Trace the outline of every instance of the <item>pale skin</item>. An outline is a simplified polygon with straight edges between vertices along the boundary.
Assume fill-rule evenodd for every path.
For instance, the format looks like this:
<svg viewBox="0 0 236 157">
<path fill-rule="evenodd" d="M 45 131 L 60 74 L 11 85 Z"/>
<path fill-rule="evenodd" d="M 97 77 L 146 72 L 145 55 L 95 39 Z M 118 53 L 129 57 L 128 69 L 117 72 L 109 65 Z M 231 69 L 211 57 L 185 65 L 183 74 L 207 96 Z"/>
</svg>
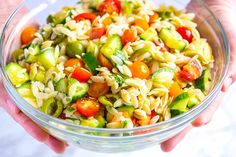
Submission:
<svg viewBox="0 0 236 157">
<path fill-rule="evenodd" d="M 214 12 L 220 20 L 224 26 L 230 43 L 231 53 L 231 59 L 230 66 L 227 77 L 225 81 L 221 92 L 213 104 L 201 115 L 190 125 L 180 133 L 172 138 L 166 141 L 161 144 L 161 149 L 166 152 L 173 150 L 177 145 L 185 136 L 192 128 L 202 126 L 210 122 L 214 113 L 220 104 L 227 90 L 230 86 L 236 79 L 236 46 L 234 42 L 236 38 L 236 23 L 235 19 L 236 13 L 236 0 L 223 0 L 225 1 L 217 0 L 204 0 L 207 4 Z M 29 134 L 37 140 L 49 146 L 53 150 L 57 153 L 62 153 L 66 150 L 67 144 L 53 137 L 43 130 L 16 107 L 17 106 L 13 103 L 5 90 L 0 90 L 0 97 L 5 99 L 0 99 L 0 106 L 4 108 L 12 117 L 15 121 L 21 125 Z M 0 4 L 1 4 L 0 8 L 1 12 L 0 19 L 0 31 L 2 28 L 4 23 L 3 23 L 13 10 L 16 6 L 17 2 L 19 2 L 22 0 L 0 0 Z M 4 89 L 2 82 L 0 80 L 0 89 Z"/>
</svg>

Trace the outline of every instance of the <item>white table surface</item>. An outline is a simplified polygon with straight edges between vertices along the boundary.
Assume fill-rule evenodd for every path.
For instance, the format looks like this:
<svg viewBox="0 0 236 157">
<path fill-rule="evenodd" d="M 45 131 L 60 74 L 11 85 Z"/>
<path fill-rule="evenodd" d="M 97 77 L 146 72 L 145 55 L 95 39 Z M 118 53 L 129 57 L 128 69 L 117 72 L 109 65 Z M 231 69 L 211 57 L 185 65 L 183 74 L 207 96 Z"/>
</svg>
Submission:
<svg viewBox="0 0 236 157">
<path fill-rule="evenodd" d="M 158 146 L 135 152 L 128 153 L 114 154 L 104 154 L 100 153 L 92 152 L 78 148 L 73 147 L 69 147 L 66 152 L 62 155 L 58 155 L 54 153 L 46 146 L 36 141 L 30 136 L 16 123 L 12 119 L 5 111 L 0 108 L 0 156 L 4 157 L 65 157 L 63 156 L 76 157 L 141 157 L 145 156 L 150 157 L 170 157 L 174 156 L 185 157 L 236 157 L 236 114 L 236 95 L 235 97 L 236 89 L 236 83 L 228 93 L 219 109 L 217 111 L 211 123 L 206 126 L 192 130 L 186 137 L 178 146 L 175 150 L 170 153 L 165 153 L 161 152 Z"/>
</svg>

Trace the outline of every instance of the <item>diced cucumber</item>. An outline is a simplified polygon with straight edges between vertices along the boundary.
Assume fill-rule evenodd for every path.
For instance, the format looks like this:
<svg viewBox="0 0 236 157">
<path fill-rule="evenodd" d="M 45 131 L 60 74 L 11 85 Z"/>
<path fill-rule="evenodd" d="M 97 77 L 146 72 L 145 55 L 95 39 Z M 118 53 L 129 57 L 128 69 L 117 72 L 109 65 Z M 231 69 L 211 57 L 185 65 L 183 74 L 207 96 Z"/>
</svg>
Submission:
<svg viewBox="0 0 236 157">
<path fill-rule="evenodd" d="M 81 83 L 75 79 L 71 78 L 69 78 L 68 81 L 68 95 L 72 98 L 72 102 L 74 102 L 78 99 L 84 97 L 87 93 L 89 87 L 87 83 Z"/>
<path fill-rule="evenodd" d="M 20 56 L 24 55 L 24 50 L 22 49 L 18 49 L 14 51 L 13 52 L 13 60 L 16 61 L 20 60 Z"/>
<path fill-rule="evenodd" d="M 132 106 L 122 106 L 116 109 L 118 110 L 118 111 L 123 113 L 123 116 L 127 118 L 129 118 L 133 117 L 134 111 L 134 107 Z"/>
<path fill-rule="evenodd" d="M 95 75 L 99 72 L 95 69 L 98 68 L 99 64 L 99 63 L 97 59 L 94 55 L 93 53 L 89 52 L 90 53 L 86 53 L 86 54 L 82 56 L 82 58 L 87 68 Z"/>
<path fill-rule="evenodd" d="M 72 8 L 68 7 L 64 7 L 61 11 L 53 15 L 49 15 L 47 19 L 47 23 L 54 23 L 55 25 L 59 24 L 63 24 L 65 23 L 65 19 L 69 16 L 70 16 L 70 12 Z"/>
<path fill-rule="evenodd" d="M 153 28 L 152 27 L 148 28 L 144 33 L 142 33 L 140 37 L 141 37 L 141 39 L 149 41 L 151 41 L 155 38 L 157 37 L 157 31 Z"/>
<path fill-rule="evenodd" d="M 36 64 L 31 64 L 30 67 L 30 73 L 29 74 L 30 80 L 35 81 L 37 81 L 44 82 L 46 74 L 46 71 L 42 70 L 43 69 L 38 68 Z"/>
<path fill-rule="evenodd" d="M 151 55 L 151 50 L 148 48 L 142 48 L 137 50 L 131 55 L 130 60 L 132 61 L 136 61 L 136 59 L 143 55 L 147 53 L 150 53 Z"/>
<path fill-rule="evenodd" d="M 83 119 L 82 121 L 81 119 L 80 125 L 85 126 L 91 127 L 95 128 L 99 126 L 99 121 L 95 119 Z"/>
<path fill-rule="evenodd" d="M 167 10 L 162 10 L 164 11 L 159 11 L 158 13 L 162 20 L 163 20 L 167 19 L 171 17 L 171 12 Z"/>
<path fill-rule="evenodd" d="M 47 48 L 43 50 L 42 50 L 40 54 L 36 55 L 38 62 L 42 65 L 47 69 L 52 68 L 50 67 L 55 67 L 56 65 L 56 61 L 57 63 L 54 52 L 54 48 Z"/>
<path fill-rule="evenodd" d="M 41 111 L 42 111 L 47 114 L 54 117 L 59 117 L 61 114 L 63 110 L 63 105 L 60 101 L 56 101 L 54 98 L 50 98 L 48 99 L 43 102 L 43 106 L 41 107 Z"/>
<path fill-rule="evenodd" d="M 99 52 L 99 48 L 98 43 L 92 42 L 94 41 L 89 41 L 86 51 L 87 53 L 91 53 L 96 57 L 97 57 Z"/>
<path fill-rule="evenodd" d="M 103 55 L 109 59 L 111 59 L 111 56 L 115 54 L 116 50 L 116 49 L 121 50 L 122 48 L 122 43 L 119 35 L 113 35 L 109 37 L 106 43 L 102 46 L 101 50 L 100 50 Z"/>
<path fill-rule="evenodd" d="M 74 58 L 72 57 L 76 57 L 76 55 L 82 55 L 80 54 L 85 53 L 85 48 L 81 43 L 80 41 L 75 41 L 68 43 L 66 46 L 66 53 L 69 57 Z"/>
<path fill-rule="evenodd" d="M 188 92 L 185 92 L 175 98 L 175 100 L 171 103 L 170 108 L 173 114 L 171 115 L 172 117 L 176 116 L 181 113 L 186 112 L 188 111 L 187 104 L 188 106 L 189 98 L 190 98 Z"/>
<path fill-rule="evenodd" d="M 191 108 L 199 104 L 200 102 L 198 98 L 194 96 L 195 97 L 190 97 L 188 104 L 187 103 L 188 108 Z"/>
<path fill-rule="evenodd" d="M 170 28 L 162 28 L 160 32 L 159 36 L 169 48 L 175 49 L 181 51 L 183 51 L 187 45 L 187 44 L 182 38 L 182 37 L 177 31 L 169 29 Z"/>
<path fill-rule="evenodd" d="M 39 45 L 32 45 L 31 48 L 33 49 L 31 53 L 31 54 L 28 55 L 25 61 L 28 63 L 33 63 L 37 62 L 37 58 L 36 55 L 40 53 L 40 49 Z"/>
<path fill-rule="evenodd" d="M 204 70 L 200 78 L 198 79 L 197 79 L 195 83 L 197 88 L 201 90 L 204 94 L 208 94 L 206 93 L 210 90 L 211 86 L 212 77 L 211 76 L 211 72 L 209 68 L 208 68 Z"/>
<path fill-rule="evenodd" d="M 112 55 L 116 57 L 116 58 L 115 62 L 114 60 L 111 60 L 115 63 L 113 64 L 123 65 L 125 62 L 126 58 L 123 52 L 123 51 L 116 49 L 114 55 Z"/>
<path fill-rule="evenodd" d="M 26 69 L 19 65 L 19 64 L 11 62 L 12 63 L 8 63 L 5 68 L 5 70 L 9 78 L 13 85 L 18 86 L 16 85 L 20 85 L 28 81 L 29 81 L 29 74 L 28 74 Z"/>
<path fill-rule="evenodd" d="M 126 0 L 123 2 L 123 5 L 122 12 L 127 15 L 131 15 L 133 13 L 133 9 L 132 2 L 130 2 Z"/>
<path fill-rule="evenodd" d="M 162 84 L 168 87 L 171 86 L 171 83 L 174 77 L 175 73 L 175 69 L 169 68 L 162 68 L 158 69 L 152 76 L 152 79 L 155 85 L 156 84 Z"/>
<path fill-rule="evenodd" d="M 68 91 L 68 87 L 67 89 L 68 85 L 68 82 L 66 78 L 64 78 L 60 79 L 56 84 L 56 88 L 55 86 L 56 91 L 66 94 Z"/>
<path fill-rule="evenodd" d="M 99 124 L 97 127 L 100 128 L 104 128 L 107 122 L 106 121 L 104 117 L 100 115 L 95 118 L 98 120 Z"/>
</svg>

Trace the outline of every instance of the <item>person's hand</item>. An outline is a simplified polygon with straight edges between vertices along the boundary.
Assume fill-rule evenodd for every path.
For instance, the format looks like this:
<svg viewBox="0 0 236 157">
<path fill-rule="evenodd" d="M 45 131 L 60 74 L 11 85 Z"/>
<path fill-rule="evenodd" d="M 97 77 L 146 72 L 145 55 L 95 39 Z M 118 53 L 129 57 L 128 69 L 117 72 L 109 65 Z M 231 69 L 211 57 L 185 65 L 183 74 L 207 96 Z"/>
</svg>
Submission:
<svg viewBox="0 0 236 157">
<path fill-rule="evenodd" d="M 2 107 L 11 115 L 13 119 L 17 122 L 32 136 L 37 140 L 44 143 L 57 153 L 62 153 L 65 151 L 66 145 L 64 142 L 58 140 L 50 135 L 36 124 L 22 112 L 19 110 L 8 95 L 2 83 L 1 78 L 0 80 L 0 107 Z M 0 30 L 2 29 L 3 23 L 13 10 L 16 6 L 18 1 L 19 2 L 21 1 L 19 0 L 0 0 L 0 5 L 1 3 L 0 9 L 2 12 L 0 16 Z"/>
<path fill-rule="evenodd" d="M 193 127 L 197 127 L 202 126 L 210 122 L 211 119 L 216 110 L 224 97 L 225 93 L 230 85 L 236 80 L 236 44 L 234 43 L 236 40 L 236 22 L 235 18 L 236 14 L 236 1 L 234 0 L 205 0 L 205 1 L 209 7 L 210 7 L 220 20 L 224 27 L 226 31 L 228 39 L 229 39 L 231 52 L 231 60 L 229 69 L 228 74 L 225 81 L 223 86 L 222 91 L 213 104 L 198 118 L 192 123 L 193 124 L 182 131 L 182 132 L 170 139 L 166 141 L 161 144 L 161 149 L 166 152 L 173 150 L 176 146 L 185 136 Z"/>
</svg>

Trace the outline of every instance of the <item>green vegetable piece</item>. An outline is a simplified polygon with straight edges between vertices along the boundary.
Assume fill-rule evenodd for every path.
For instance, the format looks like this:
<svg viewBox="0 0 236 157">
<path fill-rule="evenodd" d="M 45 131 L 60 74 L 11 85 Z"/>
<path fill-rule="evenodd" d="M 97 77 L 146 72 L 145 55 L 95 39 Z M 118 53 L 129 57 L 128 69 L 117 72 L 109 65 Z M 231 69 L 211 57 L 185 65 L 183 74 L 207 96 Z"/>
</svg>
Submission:
<svg viewBox="0 0 236 157">
<path fill-rule="evenodd" d="M 16 61 L 20 60 L 21 58 L 20 57 L 24 55 L 24 50 L 22 49 L 16 49 L 13 53 L 13 60 Z"/>
<path fill-rule="evenodd" d="M 32 45 L 31 47 L 33 50 L 31 55 L 30 53 L 27 57 L 25 61 L 28 63 L 33 63 L 37 62 L 37 59 L 36 55 L 40 53 L 40 49 L 39 45 Z"/>
<path fill-rule="evenodd" d="M 42 50 L 40 54 L 36 55 L 38 62 L 42 65 L 47 69 L 52 68 L 50 67 L 55 67 L 56 65 L 56 61 L 57 63 L 54 52 L 54 48 L 47 48 L 43 50 Z"/>
<path fill-rule="evenodd" d="M 30 67 L 30 73 L 29 74 L 30 80 L 35 81 L 37 81 L 44 82 L 46 74 L 46 71 L 43 70 L 37 67 L 36 64 L 31 64 Z"/>
<path fill-rule="evenodd" d="M 54 98 L 51 98 L 47 99 L 47 100 L 43 102 L 43 106 L 41 107 L 41 111 L 42 111 L 47 114 L 54 117 L 59 117 L 61 114 L 63 110 L 63 105 L 60 101 L 56 101 Z"/>
<path fill-rule="evenodd" d="M 109 37 L 106 43 L 102 46 L 101 50 L 100 50 L 103 55 L 109 59 L 111 59 L 111 56 L 115 54 L 116 50 L 116 49 L 121 50 L 122 48 L 122 43 L 119 35 L 113 35 Z"/>
<path fill-rule="evenodd" d="M 92 41 L 89 41 L 86 51 L 87 53 L 91 53 L 95 56 L 97 57 L 99 51 L 99 47 L 98 44 Z"/>
<path fill-rule="evenodd" d="M 182 114 L 188 111 L 186 108 L 186 111 L 174 110 L 170 110 L 171 116 L 172 118 Z"/>
<path fill-rule="evenodd" d="M 89 52 L 90 53 L 86 53 L 86 54 L 82 56 L 82 58 L 87 68 L 95 75 L 99 72 L 95 69 L 98 68 L 99 64 L 99 63 L 97 59 L 94 55 L 93 53 Z"/>
<path fill-rule="evenodd" d="M 116 109 L 118 110 L 118 111 L 123 113 L 123 115 L 129 116 L 126 118 L 130 118 L 133 117 L 134 111 L 134 107 L 132 106 L 122 106 Z"/>
<path fill-rule="evenodd" d="M 119 85 L 120 86 L 122 86 L 124 82 L 124 78 L 122 76 L 118 75 L 113 75 L 113 76 L 115 80 Z"/>
<path fill-rule="evenodd" d="M 109 106 L 112 107 L 115 102 L 119 99 L 119 96 L 114 94 L 108 94 L 104 96 L 100 96 L 98 99 L 99 102 L 105 106 Z"/>
<path fill-rule="evenodd" d="M 125 55 L 124 55 L 123 51 L 116 49 L 114 55 L 112 55 L 117 57 L 117 60 L 115 64 L 122 65 L 123 65 L 126 59 Z"/>
<path fill-rule="evenodd" d="M 191 108 L 199 104 L 200 102 L 198 98 L 196 97 L 190 97 L 187 107 L 188 105 L 188 108 Z"/>
<path fill-rule="evenodd" d="M 123 5 L 122 12 L 127 15 L 131 15 L 133 13 L 133 9 L 132 2 L 129 2 L 126 0 L 123 2 Z"/>
<path fill-rule="evenodd" d="M 76 57 L 76 55 L 82 55 L 80 54 L 85 53 L 85 48 L 81 43 L 80 41 L 75 41 L 68 43 L 66 46 L 66 53 L 69 57 L 74 58 L 72 57 Z"/>
<path fill-rule="evenodd" d="M 121 122 L 122 128 L 125 128 L 128 123 L 127 120 L 125 120 Z"/>
<path fill-rule="evenodd" d="M 158 13 L 162 20 L 163 20 L 167 19 L 171 17 L 171 12 L 167 10 L 162 10 L 164 11 L 159 11 Z"/>
<path fill-rule="evenodd" d="M 95 128 L 99 126 L 99 121 L 95 119 L 83 119 L 82 121 L 81 119 L 80 125 L 84 126 L 91 127 Z"/>
<path fill-rule="evenodd" d="M 171 103 L 170 108 L 172 112 L 173 110 L 176 114 L 177 110 L 179 113 L 185 112 L 189 111 L 188 110 L 187 106 L 190 98 L 188 92 L 185 92 L 175 98 L 175 100 Z M 173 115 L 172 116 L 172 117 L 177 115 L 175 114 Z"/>
<path fill-rule="evenodd" d="M 211 83 L 212 79 L 211 72 L 209 68 L 208 68 L 204 70 L 200 78 L 196 80 L 196 87 L 200 89 L 204 94 L 208 94 L 206 93 L 210 90 L 211 86 Z"/>
<path fill-rule="evenodd" d="M 8 63 L 5 68 L 5 70 L 9 78 L 13 85 L 18 86 L 16 85 L 20 85 L 28 81 L 29 81 L 29 76 L 26 69 L 19 65 L 19 64 L 11 62 L 12 63 Z"/>
<path fill-rule="evenodd" d="M 100 128 L 104 128 L 107 122 L 106 121 L 104 117 L 100 115 L 95 118 L 98 120 L 99 124 L 97 127 Z"/>
<path fill-rule="evenodd" d="M 182 37 L 177 31 L 169 29 L 170 28 L 162 28 L 160 32 L 159 36 L 169 48 L 175 49 L 181 51 L 183 51 L 187 45 L 187 44 L 182 38 Z"/>
<path fill-rule="evenodd" d="M 142 33 L 140 37 L 141 37 L 141 39 L 148 41 L 152 41 L 153 39 L 158 37 L 156 30 L 153 28 L 152 27 L 148 28 L 144 33 Z"/>
<path fill-rule="evenodd" d="M 102 1 L 103 0 L 91 0 L 87 3 L 89 3 L 89 7 L 92 9 L 97 10 Z"/>
<path fill-rule="evenodd" d="M 130 60 L 132 61 L 136 61 L 137 58 L 147 53 L 150 53 L 151 55 L 151 50 L 148 48 L 142 48 L 137 50 L 131 55 Z"/>
<path fill-rule="evenodd" d="M 152 76 L 152 79 L 154 83 L 154 85 L 157 84 L 162 84 L 168 87 L 171 86 L 171 83 L 174 77 L 175 73 L 175 69 L 169 68 L 162 68 L 158 69 Z"/>
<path fill-rule="evenodd" d="M 63 24 L 65 23 L 65 19 L 69 16 L 70 16 L 70 12 L 72 8 L 68 7 L 64 7 L 61 11 L 53 15 L 49 15 L 47 19 L 47 23 L 54 23 L 55 25 L 59 24 Z"/>
<path fill-rule="evenodd" d="M 64 78 L 60 79 L 56 84 L 56 88 L 55 86 L 56 91 L 66 94 L 68 91 L 68 87 L 67 89 L 68 85 L 68 82 L 66 78 Z"/>
<path fill-rule="evenodd" d="M 72 99 L 72 102 L 74 102 L 78 99 L 84 97 L 87 93 L 89 87 L 87 83 L 81 83 L 75 79 L 71 78 L 69 78 L 68 81 L 68 93 L 69 97 L 73 98 Z"/>
<path fill-rule="evenodd" d="M 35 96 L 34 96 L 32 91 L 31 84 L 32 83 L 28 82 L 21 85 L 21 86 L 16 88 L 18 92 L 27 102 L 36 107 L 37 107 L 37 104 Z"/>
</svg>

